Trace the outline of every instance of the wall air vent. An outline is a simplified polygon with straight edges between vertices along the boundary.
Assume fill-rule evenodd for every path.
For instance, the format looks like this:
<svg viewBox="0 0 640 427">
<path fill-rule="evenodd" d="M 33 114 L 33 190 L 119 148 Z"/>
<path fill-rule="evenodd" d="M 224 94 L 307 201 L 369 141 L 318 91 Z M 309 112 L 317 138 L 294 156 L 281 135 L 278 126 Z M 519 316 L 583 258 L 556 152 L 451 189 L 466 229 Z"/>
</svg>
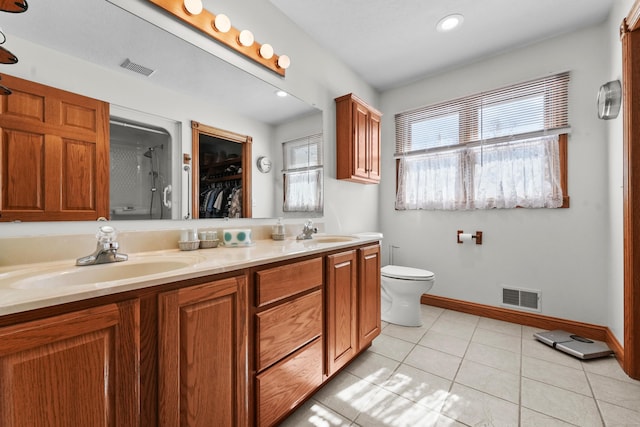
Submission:
<svg viewBox="0 0 640 427">
<path fill-rule="evenodd" d="M 143 75 L 147 77 L 151 76 L 156 71 L 131 61 L 127 58 L 120 66 L 124 68 L 135 72 Z"/>
<path fill-rule="evenodd" d="M 531 290 L 515 288 L 509 288 L 502 286 L 502 305 L 511 308 L 517 308 L 536 311 L 540 311 L 541 292 L 537 290 Z"/>
</svg>

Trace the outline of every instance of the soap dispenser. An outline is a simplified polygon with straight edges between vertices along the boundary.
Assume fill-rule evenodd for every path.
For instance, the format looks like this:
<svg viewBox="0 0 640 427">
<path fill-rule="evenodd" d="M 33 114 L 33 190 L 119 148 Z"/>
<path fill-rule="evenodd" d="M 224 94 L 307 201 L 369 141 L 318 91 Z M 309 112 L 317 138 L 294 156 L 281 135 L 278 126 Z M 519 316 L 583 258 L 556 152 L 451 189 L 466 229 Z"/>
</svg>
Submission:
<svg viewBox="0 0 640 427">
<path fill-rule="evenodd" d="M 272 239 L 275 240 L 284 240 L 285 238 L 285 228 L 283 223 L 282 222 L 282 218 L 278 218 L 277 222 L 272 228 Z"/>
</svg>

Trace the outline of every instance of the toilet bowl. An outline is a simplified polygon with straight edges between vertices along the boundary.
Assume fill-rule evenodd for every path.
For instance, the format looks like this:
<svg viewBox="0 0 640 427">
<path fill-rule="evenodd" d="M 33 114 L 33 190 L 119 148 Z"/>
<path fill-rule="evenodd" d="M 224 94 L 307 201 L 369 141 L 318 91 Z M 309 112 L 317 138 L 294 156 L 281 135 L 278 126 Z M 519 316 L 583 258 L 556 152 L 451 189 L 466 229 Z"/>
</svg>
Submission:
<svg viewBox="0 0 640 427">
<path fill-rule="evenodd" d="M 408 267 L 392 265 L 387 265 L 381 269 L 381 313 L 383 321 L 403 326 L 422 326 L 420 306 L 420 296 L 431 289 L 434 283 L 435 275 L 431 271 Z"/>
</svg>

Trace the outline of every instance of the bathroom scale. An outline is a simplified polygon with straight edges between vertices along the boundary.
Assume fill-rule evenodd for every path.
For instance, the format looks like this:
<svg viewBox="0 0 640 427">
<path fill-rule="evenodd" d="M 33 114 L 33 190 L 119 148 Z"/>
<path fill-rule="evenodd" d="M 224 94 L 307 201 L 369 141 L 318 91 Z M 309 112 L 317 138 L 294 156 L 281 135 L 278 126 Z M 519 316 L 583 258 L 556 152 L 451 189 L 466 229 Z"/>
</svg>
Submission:
<svg viewBox="0 0 640 427">
<path fill-rule="evenodd" d="M 581 359 L 590 359 L 608 356 L 614 352 L 603 342 L 589 339 L 561 330 L 555 330 L 553 331 L 533 333 L 537 340 L 558 350 Z"/>
</svg>

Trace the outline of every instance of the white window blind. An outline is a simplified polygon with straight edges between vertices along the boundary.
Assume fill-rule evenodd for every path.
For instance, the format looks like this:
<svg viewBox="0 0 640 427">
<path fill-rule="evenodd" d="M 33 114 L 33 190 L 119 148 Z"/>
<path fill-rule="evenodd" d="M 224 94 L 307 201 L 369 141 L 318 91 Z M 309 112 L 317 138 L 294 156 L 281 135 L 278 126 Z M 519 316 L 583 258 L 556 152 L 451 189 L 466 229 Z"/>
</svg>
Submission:
<svg viewBox="0 0 640 427">
<path fill-rule="evenodd" d="M 563 206 L 563 196 L 560 175 L 559 135 L 570 132 L 568 117 L 568 96 L 569 72 L 559 74 L 396 114 L 396 140 L 395 157 L 399 158 L 396 209 L 437 209 L 446 210 L 526 207 L 535 208 L 551 208 Z"/>
<path fill-rule="evenodd" d="M 282 143 L 284 164 L 283 172 L 284 180 L 284 197 L 283 212 L 322 212 L 323 204 L 323 172 L 322 133 L 318 133 Z"/>
<path fill-rule="evenodd" d="M 569 132 L 568 113 L 568 95 L 569 73 L 567 72 L 518 84 L 396 114 L 396 157 L 411 154 L 418 154 L 441 148 L 464 144 L 501 142 L 519 137 L 532 137 L 565 133 Z"/>
</svg>

